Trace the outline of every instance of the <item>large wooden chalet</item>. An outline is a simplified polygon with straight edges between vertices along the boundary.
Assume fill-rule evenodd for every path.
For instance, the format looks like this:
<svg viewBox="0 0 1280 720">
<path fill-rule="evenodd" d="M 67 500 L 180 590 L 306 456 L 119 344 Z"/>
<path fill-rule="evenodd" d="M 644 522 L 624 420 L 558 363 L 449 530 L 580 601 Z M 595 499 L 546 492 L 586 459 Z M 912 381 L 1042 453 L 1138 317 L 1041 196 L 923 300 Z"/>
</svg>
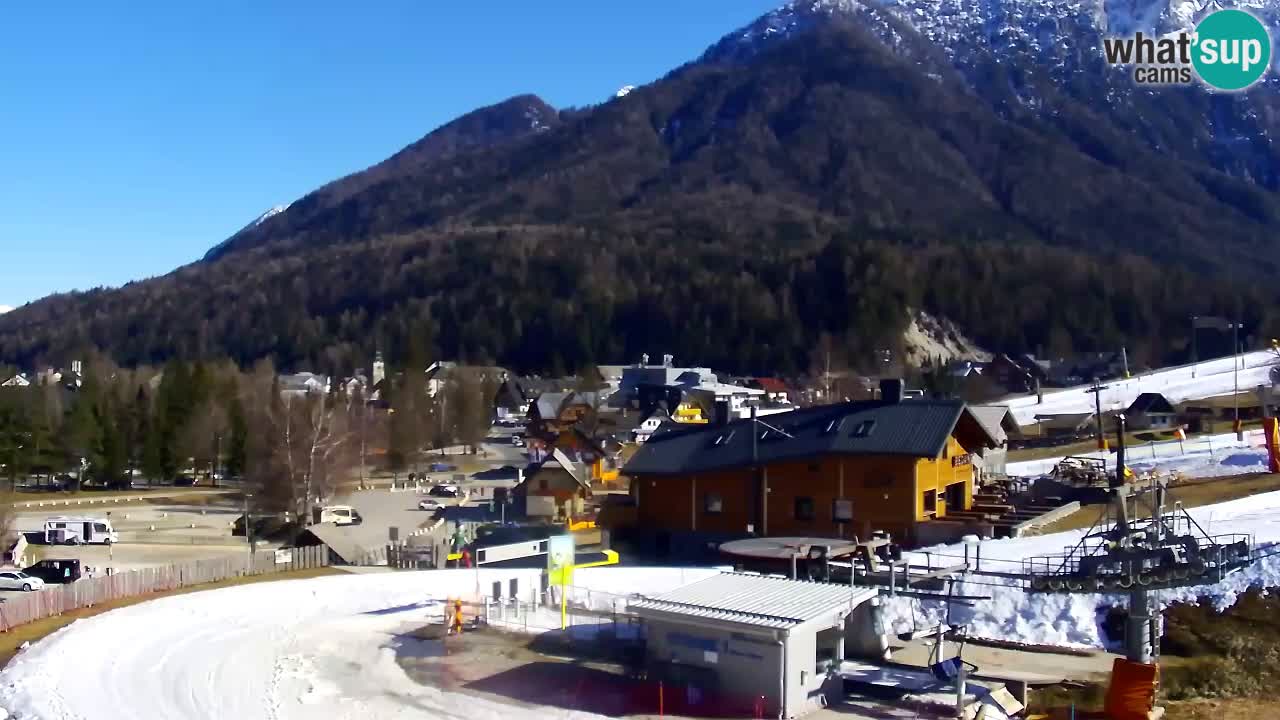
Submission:
<svg viewBox="0 0 1280 720">
<path fill-rule="evenodd" d="M 902 399 L 900 393 L 885 400 L 845 403 L 802 409 L 753 421 L 749 419 L 655 435 L 642 446 L 623 471 L 631 477 L 634 525 L 647 531 L 720 536 L 748 535 L 865 538 L 878 529 L 910 542 L 921 537 L 922 524 L 945 521 L 949 513 L 972 508 L 975 479 L 974 456 L 979 450 L 997 446 L 990 433 L 963 402 Z"/>
</svg>

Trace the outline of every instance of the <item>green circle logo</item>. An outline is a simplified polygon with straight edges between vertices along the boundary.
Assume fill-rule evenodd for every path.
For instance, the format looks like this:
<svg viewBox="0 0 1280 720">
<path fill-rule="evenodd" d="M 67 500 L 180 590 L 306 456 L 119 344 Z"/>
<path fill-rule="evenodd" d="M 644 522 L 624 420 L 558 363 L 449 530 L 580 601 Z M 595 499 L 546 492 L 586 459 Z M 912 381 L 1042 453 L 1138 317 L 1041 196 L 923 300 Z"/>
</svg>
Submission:
<svg viewBox="0 0 1280 720">
<path fill-rule="evenodd" d="M 1245 89 L 1261 78 L 1269 66 L 1271 59 L 1271 39 L 1266 27 L 1254 16 L 1242 10 L 1228 9 L 1217 11 L 1207 16 L 1197 25 L 1193 43 L 1192 61 L 1199 78 L 1216 89 L 1232 91 Z"/>
</svg>

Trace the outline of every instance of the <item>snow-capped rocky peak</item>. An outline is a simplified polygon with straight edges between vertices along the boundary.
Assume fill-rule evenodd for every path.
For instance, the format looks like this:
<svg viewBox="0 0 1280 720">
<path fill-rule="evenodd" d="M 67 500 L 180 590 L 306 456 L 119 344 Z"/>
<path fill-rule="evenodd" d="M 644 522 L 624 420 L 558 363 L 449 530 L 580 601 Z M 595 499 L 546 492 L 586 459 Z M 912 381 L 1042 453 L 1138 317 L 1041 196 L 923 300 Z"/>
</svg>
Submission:
<svg viewBox="0 0 1280 720">
<path fill-rule="evenodd" d="M 246 229 L 259 225 L 269 219 L 287 210 L 291 203 L 274 206 L 265 212 L 245 228 Z"/>
<path fill-rule="evenodd" d="M 282 213 L 288 209 L 292 203 L 286 203 L 286 204 L 273 206 L 227 239 L 217 245 L 208 252 L 205 256 L 206 260 L 214 258 L 239 238 L 268 220 L 273 217 Z"/>
<path fill-rule="evenodd" d="M 751 58 L 768 45 L 838 17 L 848 18 L 874 33 L 891 48 L 903 47 L 901 31 L 912 31 L 941 49 L 962 72 L 977 55 L 994 56 L 1000 63 L 1022 56 L 1063 76 L 1101 63 L 1101 37 L 1136 33 L 1163 34 L 1195 26 L 1205 15 L 1227 6 L 1250 10 L 1273 28 L 1280 27 L 1280 0 L 792 0 L 722 39 L 705 53 L 704 60 L 729 61 Z"/>
<path fill-rule="evenodd" d="M 0 315 L 11 311 L 14 309 L 12 306 L 4 305 L 0 305 Z"/>
<path fill-rule="evenodd" d="M 637 88 L 635 85 L 626 85 L 621 88 L 615 93 L 615 98 L 620 98 L 625 97 Z"/>
</svg>

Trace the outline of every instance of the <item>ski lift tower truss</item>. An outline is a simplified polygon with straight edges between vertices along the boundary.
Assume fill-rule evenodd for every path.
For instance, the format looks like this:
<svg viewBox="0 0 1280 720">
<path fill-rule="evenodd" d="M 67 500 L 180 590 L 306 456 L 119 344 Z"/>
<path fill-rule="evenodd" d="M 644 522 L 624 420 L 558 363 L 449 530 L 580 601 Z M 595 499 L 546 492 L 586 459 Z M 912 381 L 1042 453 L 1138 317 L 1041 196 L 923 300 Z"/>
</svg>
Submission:
<svg viewBox="0 0 1280 720">
<path fill-rule="evenodd" d="M 1030 592 L 1095 593 L 1126 592 L 1136 588 L 1156 590 L 1216 583 L 1252 562 L 1255 554 L 1253 537 L 1243 534 L 1209 535 L 1179 503 L 1165 508 L 1167 478 L 1155 478 L 1149 484 L 1131 485 L 1113 489 L 1113 500 L 1104 516 L 1073 546 L 1065 548 L 1063 553 L 1029 558 L 1023 562 L 1022 573 Z"/>
<path fill-rule="evenodd" d="M 1077 543 L 1060 554 L 1030 558 L 1023 562 L 1022 576 L 1031 592 L 1127 594 L 1129 599 L 1125 628 L 1126 657 L 1132 662 L 1151 663 L 1159 656 L 1162 619 L 1155 591 L 1168 588 L 1212 584 L 1261 558 L 1251 536 L 1243 534 L 1209 535 L 1178 502 L 1166 508 L 1168 478 L 1152 478 L 1148 481 L 1128 483 L 1125 460 L 1125 414 L 1119 413 L 1115 416 L 1117 437 L 1116 462 L 1107 512 Z"/>
</svg>

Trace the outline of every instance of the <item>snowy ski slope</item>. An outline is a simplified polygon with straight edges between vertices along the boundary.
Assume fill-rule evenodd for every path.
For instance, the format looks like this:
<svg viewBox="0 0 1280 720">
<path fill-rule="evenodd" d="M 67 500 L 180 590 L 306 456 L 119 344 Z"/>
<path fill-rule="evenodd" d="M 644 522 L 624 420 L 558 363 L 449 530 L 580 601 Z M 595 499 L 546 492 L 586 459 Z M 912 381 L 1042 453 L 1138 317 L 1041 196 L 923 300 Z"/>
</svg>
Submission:
<svg viewBox="0 0 1280 720">
<path fill-rule="evenodd" d="M 1233 371 L 1236 358 L 1226 357 L 1199 363 L 1154 371 L 1129 378 L 1106 381 L 1101 398 L 1103 413 L 1127 408 L 1138 395 L 1145 392 L 1159 392 L 1172 402 L 1210 397 L 1232 393 L 1236 383 Z M 1034 425 L 1036 415 L 1048 415 L 1095 412 L 1094 397 L 1086 385 L 1043 393 L 1043 402 L 1038 404 L 1034 394 L 999 401 L 1009 406 L 1020 425 Z M 1269 370 L 1277 364 L 1277 356 L 1269 350 L 1246 353 L 1239 356 L 1240 365 L 1238 384 L 1241 391 L 1251 390 L 1259 385 L 1270 385 Z"/>
</svg>

